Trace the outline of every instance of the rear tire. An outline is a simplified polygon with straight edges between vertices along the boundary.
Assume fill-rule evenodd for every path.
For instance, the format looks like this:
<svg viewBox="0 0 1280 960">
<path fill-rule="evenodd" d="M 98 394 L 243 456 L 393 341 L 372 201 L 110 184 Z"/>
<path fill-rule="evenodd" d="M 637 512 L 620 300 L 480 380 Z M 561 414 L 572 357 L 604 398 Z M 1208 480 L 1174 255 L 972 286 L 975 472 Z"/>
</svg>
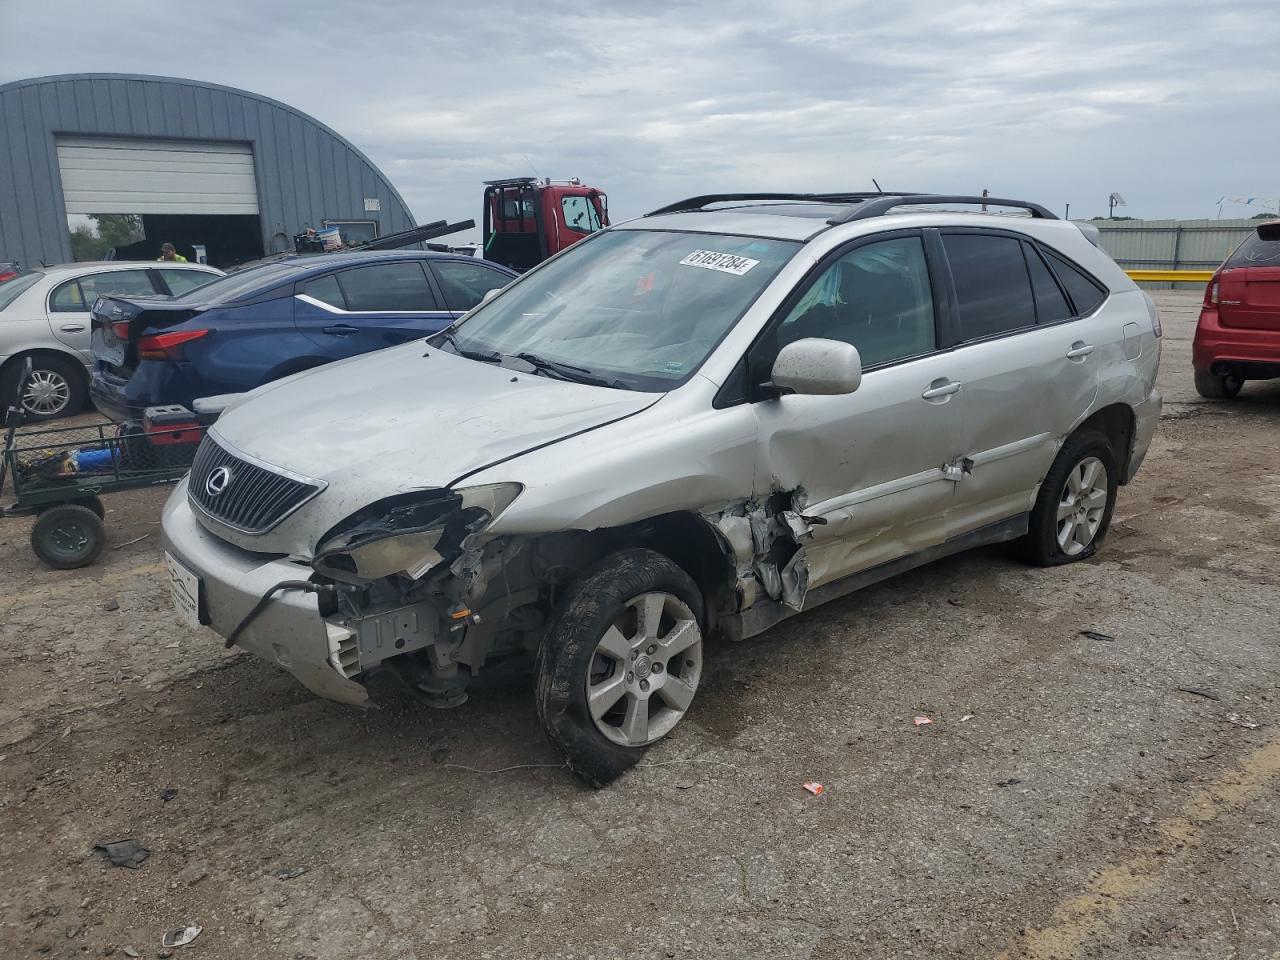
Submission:
<svg viewBox="0 0 1280 960">
<path fill-rule="evenodd" d="M 19 399 L 26 422 L 41 422 L 80 412 L 86 403 L 86 379 L 83 367 L 72 361 L 57 356 L 37 355 L 32 357 L 32 374 L 20 399 L 16 396 L 25 363 L 19 359 L 10 363 L 0 383 L 0 400 L 6 408 Z"/>
<path fill-rule="evenodd" d="M 592 573 L 571 586 L 540 646 L 537 658 L 536 707 L 544 729 L 574 774 L 596 788 L 604 787 L 637 762 L 650 744 L 663 737 L 685 716 L 701 677 L 703 600 L 700 590 L 681 568 L 665 556 L 644 548 L 610 554 Z"/>
<path fill-rule="evenodd" d="M 104 522 L 91 507 L 79 504 L 61 504 L 47 509 L 40 514 L 32 528 L 31 546 L 38 558 L 51 568 L 60 570 L 81 568 L 90 564 L 101 554 L 107 540 Z"/>
<path fill-rule="evenodd" d="M 1040 566 L 1052 566 L 1083 560 L 1093 555 L 1104 538 L 1110 523 L 1118 489 L 1119 468 L 1110 441 L 1103 433 L 1089 431 L 1071 436 L 1063 446 L 1041 485 L 1029 522 L 1028 533 L 1016 543 L 1023 559 Z"/>
<path fill-rule="evenodd" d="M 1194 373 L 1194 381 L 1196 390 L 1202 397 L 1210 399 L 1233 399 L 1238 395 L 1245 381 L 1233 374 L 1217 374 L 1196 369 Z"/>
</svg>

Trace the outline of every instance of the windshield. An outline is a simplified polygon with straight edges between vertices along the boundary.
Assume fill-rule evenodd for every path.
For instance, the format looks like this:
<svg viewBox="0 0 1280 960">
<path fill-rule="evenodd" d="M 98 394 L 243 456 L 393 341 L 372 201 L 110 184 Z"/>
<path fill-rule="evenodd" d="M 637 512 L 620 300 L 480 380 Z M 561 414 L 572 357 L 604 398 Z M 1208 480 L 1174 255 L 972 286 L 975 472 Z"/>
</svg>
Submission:
<svg viewBox="0 0 1280 960">
<path fill-rule="evenodd" d="M 456 351 L 494 359 L 530 355 L 612 385 L 647 391 L 667 391 L 687 380 L 800 246 L 798 242 L 712 234 L 622 230 L 600 233 L 513 285 L 494 301 L 475 310 L 458 325 L 451 341 Z"/>
<path fill-rule="evenodd" d="M 174 298 L 175 302 L 210 305 L 230 302 L 275 282 L 287 280 L 289 276 L 317 264 L 287 261 L 259 265 L 222 277 L 217 277 Z"/>
<path fill-rule="evenodd" d="M 0 310 L 6 309 L 19 295 L 39 281 L 45 275 L 37 271 L 30 271 L 22 274 L 0 285 Z"/>
</svg>

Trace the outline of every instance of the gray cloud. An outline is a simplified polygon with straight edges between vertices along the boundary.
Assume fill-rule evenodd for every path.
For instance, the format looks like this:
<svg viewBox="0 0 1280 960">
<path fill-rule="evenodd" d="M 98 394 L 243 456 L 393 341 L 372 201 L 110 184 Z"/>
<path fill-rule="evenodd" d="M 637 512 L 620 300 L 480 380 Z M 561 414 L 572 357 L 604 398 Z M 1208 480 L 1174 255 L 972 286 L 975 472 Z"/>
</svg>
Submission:
<svg viewBox="0 0 1280 960">
<path fill-rule="evenodd" d="M 374 4 L 229 2 L 205 8 L 116 0 L 112 3 L 25 5 L 0 38 L 0 80 L 62 72 L 113 71 L 183 76 L 249 89 L 293 104 L 346 134 L 386 171 L 421 219 L 478 217 L 480 180 L 530 172 L 561 178 L 576 175 L 609 190 L 614 217 L 635 215 L 683 195 L 719 190 L 869 189 L 873 175 L 886 187 L 1018 195 L 1087 216 L 1103 212 L 1109 191 L 1124 193 L 1134 216 L 1213 216 L 1219 195 L 1279 195 L 1280 19 L 1261 1 L 1103 3 L 1098 0 L 1025 0 L 998 4 L 909 0 L 895 2 L 627 3 L 432 3 L 387 0 Z"/>
</svg>

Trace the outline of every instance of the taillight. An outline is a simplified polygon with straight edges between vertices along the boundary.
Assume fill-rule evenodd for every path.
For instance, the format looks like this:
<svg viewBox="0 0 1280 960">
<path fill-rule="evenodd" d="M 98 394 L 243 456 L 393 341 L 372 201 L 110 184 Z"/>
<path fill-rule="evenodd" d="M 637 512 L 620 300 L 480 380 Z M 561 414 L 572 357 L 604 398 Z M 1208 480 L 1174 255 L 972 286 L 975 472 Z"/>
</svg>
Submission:
<svg viewBox="0 0 1280 960">
<path fill-rule="evenodd" d="M 138 355 L 140 359 L 157 360 L 185 360 L 183 345 L 206 336 L 212 331 L 205 329 L 199 329 L 155 334 L 142 337 L 137 342 Z"/>
<path fill-rule="evenodd" d="M 114 335 L 121 340 L 129 340 L 129 321 L 125 320 L 123 321 L 114 321 L 111 325 Z"/>
<path fill-rule="evenodd" d="M 1211 281 L 1207 288 L 1205 301 L 1206 305 L 1211 305 L 1216 306 L 1219 302 L 1219 281 L 1216 275 Z"/>
</svg>

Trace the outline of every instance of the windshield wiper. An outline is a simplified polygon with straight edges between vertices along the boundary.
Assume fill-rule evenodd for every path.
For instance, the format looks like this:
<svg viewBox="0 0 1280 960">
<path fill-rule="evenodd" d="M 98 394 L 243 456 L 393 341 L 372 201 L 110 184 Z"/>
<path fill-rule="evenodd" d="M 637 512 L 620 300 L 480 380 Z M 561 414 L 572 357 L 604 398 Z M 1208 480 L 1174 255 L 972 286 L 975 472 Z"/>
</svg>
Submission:
<svg viewBox="0 0 1280 960">
<path fill-rule="evenodd" d="M 501 354 L 495 351 L 489 351 L 469 350 L 462 347 L 457 343 L 456 332 L 451 328 L 447 328 L 438 335 L 451 346 L 456 354 L 465 358 L 488 363 L 500 363 L 503 358 Z"/>
<path fill-rule="evenodd" d="M 561 362 L 549 360 L 527 352 L 520 352 L 509 356 L 529 364 L 537 371 L 550 374 L 567 381 L 619 389 L 630 389 L 629 385 L 619 380 L 606 378 L 592 373 L 588 369 Z"/>
</svg>

